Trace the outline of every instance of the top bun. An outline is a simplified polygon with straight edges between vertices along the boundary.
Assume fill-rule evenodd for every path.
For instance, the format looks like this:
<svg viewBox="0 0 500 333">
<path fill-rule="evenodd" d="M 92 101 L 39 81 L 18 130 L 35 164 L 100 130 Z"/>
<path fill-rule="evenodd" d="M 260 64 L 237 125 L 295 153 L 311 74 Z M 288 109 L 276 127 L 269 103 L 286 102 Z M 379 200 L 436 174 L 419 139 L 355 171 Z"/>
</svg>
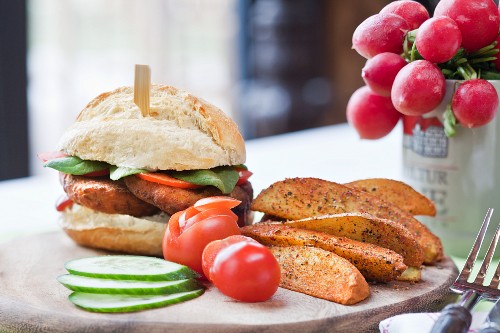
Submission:
<svg viewBox="0 0 500 333">
<path fill-rule="evenodd" d="M 134 102 L 134 87 L 123 87 L 100 95 L 90 102 L 78 116 L 76 121 L 64 134 L 59 144 L 59 148 L 68 154 L 87 160 L 103 161 L 118 166 L 156 170 L 177 170 L 208 169 L 218 166 L 243 164 L 246 158 L 244 141 L 235 123 L 217 107 L 184 91 L 170 86 L 152 85 L 150 93 L 150 116 L 142 116 L 140 109 Z"/>
</svg>

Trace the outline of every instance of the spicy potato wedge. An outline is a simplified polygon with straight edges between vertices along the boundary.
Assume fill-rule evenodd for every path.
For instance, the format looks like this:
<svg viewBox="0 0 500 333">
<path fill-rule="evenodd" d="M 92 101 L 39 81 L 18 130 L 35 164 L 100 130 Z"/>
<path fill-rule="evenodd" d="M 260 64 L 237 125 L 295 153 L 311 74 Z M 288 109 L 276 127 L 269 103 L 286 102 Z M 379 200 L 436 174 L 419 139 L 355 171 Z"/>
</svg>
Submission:
<svg viewBox="0 0 500 333">
<path fill-rule="evenodd" d="M 405 183 L 400 181 L 390 179 L 378 178 L 372 178 L 368 179 L 359 180 L 344 184 L 344 185 L 358 189 L 376 196 L 383 200 L 388 202 L 409 213 L 414 216 L 417 215 L 436 216 L 436 208 L 434 203 L 428 198 Z"/>
<path fill-rule="evenodd" d="M 443 249 L 440 239 L 430 231 L 427 227 L 417 220 L 410 214 L 387 202 L 371 194 L 340 184 L 315 178 L 291 178 L 273 184 L 258 195 L 251 206 L 253 210 L 286 219 L 293 220 L 324 215 L 351 212 L 365 213 L 400 224 L 408 229 L 424 251 L 424 263 L 432 264 L 443 258 Z"/>
<path fill-rule="evenodd" d="M 349 261 L 329 251 L 314 247 L 292 246 L 280 247 L 282 246 L 273 246 L 269 248 L 278 261 L 281 269 L 281 274 L 280 287 L 299 292 L 345 305 L 349 305 L 357 303 L 367 298 L 370 293 L 369 287 L 366 281 L 357 268 L 352 265 Z"/>
<path fill-rule="evenodd" d="M 419 267 L 424 261 L 424 253 L 422 248 L 410 232 L 402 226 L 387 220 L 378 218 L 362 213 L 344 213 L 303 219 L 294 221 L 278 222 L 291 227 L 322 232 L 339 237 L 345 237 L 359 242 L 368 243 L 392 250 L 403 257 L 403 262 L 409 266 Z"/>
<path fill-rule="evenodd" d="M 261 223 L 241 228 L 242 235 L 250 237 L 267 246 L 311 246 L 323 249 L 334 253 L 348 260 L 356 267 L 367 280 L 381 282 L 388 282 L 397 279 L 407 267 L 403 262 L 403 257 L 394 251 L 371 244 L 359 242 L 345 237 L 338 237 L 325 233 L 303 229 L 299 229 L 280 224 L 274 224 Z"/>
</svg>

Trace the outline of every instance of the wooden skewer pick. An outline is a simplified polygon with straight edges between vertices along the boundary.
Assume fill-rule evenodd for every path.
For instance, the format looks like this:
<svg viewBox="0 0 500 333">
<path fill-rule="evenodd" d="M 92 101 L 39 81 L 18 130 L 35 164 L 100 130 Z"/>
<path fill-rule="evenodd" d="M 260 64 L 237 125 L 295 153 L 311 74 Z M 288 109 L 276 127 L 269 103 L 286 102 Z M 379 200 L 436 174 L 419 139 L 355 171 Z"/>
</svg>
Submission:
<svg viewBox="0 0 500 333">
<path fill-rule="evenodd" d="M 140 108 L 141 112 L 144 117 L 149 116 L 150 112 L 150 97 L 151 77 L 151 73 L 149 65 L 137 65 L 136 63 L 135 68 L 134 93 L 134 103 Z"/>
</svg>

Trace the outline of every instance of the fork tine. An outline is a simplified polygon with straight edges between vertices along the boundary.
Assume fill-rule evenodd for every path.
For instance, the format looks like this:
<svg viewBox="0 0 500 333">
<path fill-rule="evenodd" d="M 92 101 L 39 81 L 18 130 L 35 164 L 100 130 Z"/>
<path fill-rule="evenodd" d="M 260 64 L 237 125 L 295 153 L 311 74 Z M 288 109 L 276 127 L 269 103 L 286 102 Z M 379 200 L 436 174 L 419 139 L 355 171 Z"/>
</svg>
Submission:
<svg viewBox="0 0 500 333">
<path fill-rule="evenodd" d="M 492 259 L 499 239 L 500 233 L 500 224 L 499 224 L 489 246 L 486 256 L 484 258 L 482 265 L 476 278 L 474 281 L 475 284 L 479 284 L 482 285 L 484 281 L 485 276 Z"/>
<path fill-rule="evenodd" d="M 498 289 L 500 278 L 500 261 L 499 264 L 497 266 L 496 270 L 492 279 L 489 286 L 491 288 Z"/>
<path fill-rule="evenodd" d="M 483 221 L 482 225 L 471 250 L 468 256 L 464 266 L 460 273 L 459 277 L 456 279 L 459 280 L 466 281 L 468 278 L 476 260 L 479 251 L 489 224 L 493 213 L 493 208 L 489 208 Z"/>
</svg>

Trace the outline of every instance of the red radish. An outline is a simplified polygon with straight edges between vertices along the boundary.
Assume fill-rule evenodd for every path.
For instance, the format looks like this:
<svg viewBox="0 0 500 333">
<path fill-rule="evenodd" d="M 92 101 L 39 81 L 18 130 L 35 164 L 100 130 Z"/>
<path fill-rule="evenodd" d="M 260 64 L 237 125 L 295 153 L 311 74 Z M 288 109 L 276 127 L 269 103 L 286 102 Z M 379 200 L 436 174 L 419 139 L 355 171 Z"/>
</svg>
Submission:
<svg viewBox="0 0 500 333">
<path fill-rule="evenodd" d="M 437 107 L 443 99 L 445 92 L 445 80 L 444 76 L 439 68 L 431 62 L 424 60 L 417 60 L 405 66 L 396 76 L 391 92 L 391 97 L 394 107 L 400 112 L 406 115 L 422 115 L 431 111 Z"/>
<path fill-rule="evenodd" d="M 403 52 L 403 41 L 405 34 L 409 29 L 409 25 L 401 16 L 389 13 L 385 14 L 377 14 L 369 17 L 358 26 L 354 32 L 352 39 L 353 47 L 359 54 L 368 59 L 382 52 L 389 52 L 399 54 Z"/>
<path fill-rule="evenodd" d="M 369 86 L 371 90 L 377 94 L 388 97 L 390 97 L 392 85 L 397 74 L 407 63 L 401 56 L 394 53 L 385 52 L 377 55 L 367 61 L 362 71 L 362 76 L 365 83 Z"/>
<path fill-rule="evenodd" d="M 493 85 L 488 81 L 481 79 L 473 79 L 471 80 L 467 80 L 458 87 L 452 99 L 452 110 L 459 124 L 465 127 L 470 128 L 482 126 L 490 122 L 496 115 L 498 108 L 499 101 L 497 92 Z"/>
<path fill-rule="evenodd" d="M 354 127 L 362 139 L 378 139 L 390 133 L 400 119 L 401 115 L 393 106 L 390 98 L 378 95 L 372 92 L 369 87 L 363 86 L 353 93 L 348 103 L 346 113 L 349 124 Z"/>
<path fill-rule="evenodd" d="M 451 60 L 461 46 L 462 38 L 460 30 L 454 20 L 448 17 L 443 16 L 441 17 L 434 17 L 424 22 L 417 31 L 415 43 L 418 51 L 423 58 L 434 63 L 443 63 Z"/>
<path fill-rule="evenodd" d="M 409 25 L 409 28 L 412 30 L 419 28 L 421 24 L 425 21 L 429 19 L 429 14 L 427 10 L 423 5 L 418 2 L 409 0 L 403 0 L 399 1 L 395 1 L 391 2 L 382 9 L 379 13 L 390 13 L 398 15 L 405 19 Z"/>
<path fill-rule="evenodd" d="M 488 45 L 494 41 L 498 34 L 500 25 L 500 21 L 498 8 L 492 0 L 441 0 L 437 5 L 434 12 L 434 16 L 447 16 L 454 20 L 457 24 L 462 34 L 462 47 L 469 52 L 473 52 L 478 50 L 483 47 Z"/>
</svg>

